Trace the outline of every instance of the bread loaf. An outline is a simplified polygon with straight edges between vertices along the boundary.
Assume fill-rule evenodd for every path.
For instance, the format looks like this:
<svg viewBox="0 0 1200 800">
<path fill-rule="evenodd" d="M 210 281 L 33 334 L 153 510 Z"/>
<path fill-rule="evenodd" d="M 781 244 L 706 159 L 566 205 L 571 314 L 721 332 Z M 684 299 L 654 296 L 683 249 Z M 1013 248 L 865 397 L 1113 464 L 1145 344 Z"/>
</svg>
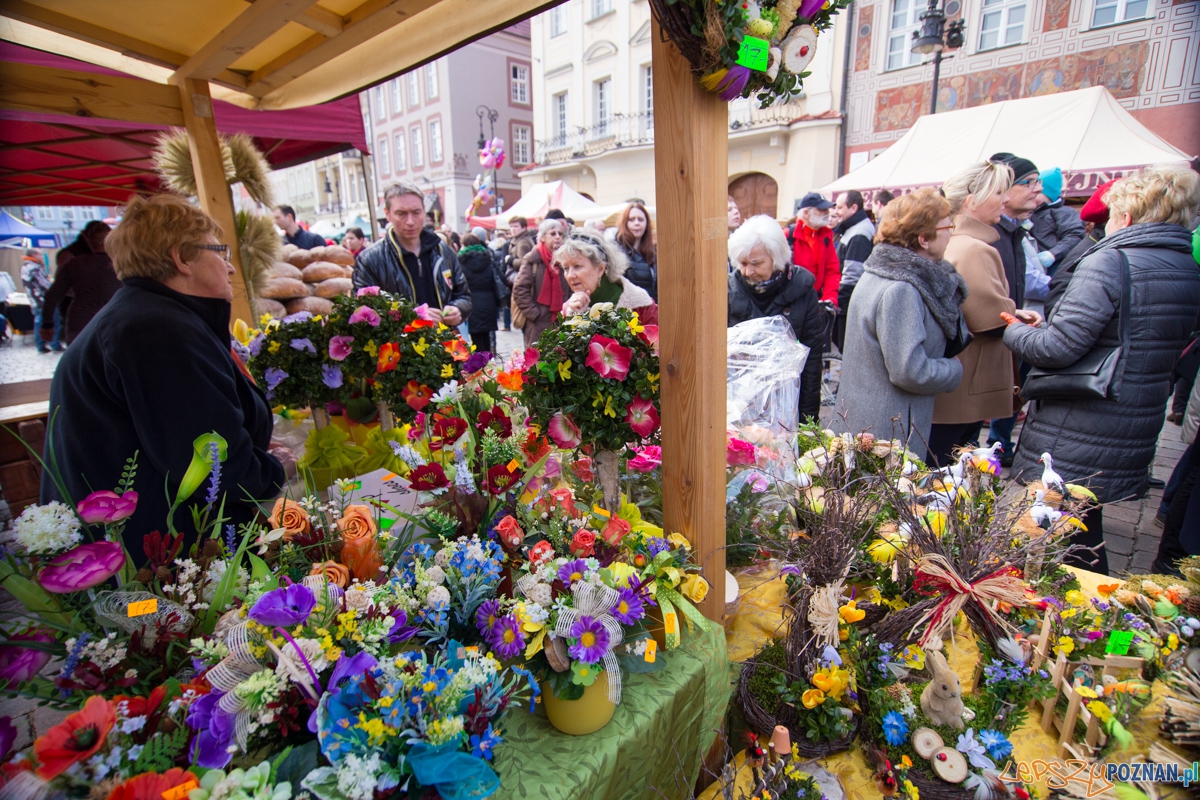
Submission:
<svg viewBox="0 0 1200 800">
<path fill-rule="evenodd" d="M 297 249 L 287 255 L 286 260 L 292 265 L 301 269 L 316 260 L 311 251 Z"/>
<path fill-rule="evenodd" d="M 261 292 L 261 296 L 267 298 L 281 300 L 292 298 L 310 296 L 309 288 L 303 281 L 290 278 L 282 278 L 272 277 L 265 284 Z"/>
<path fill-rule="evenodd" d="M 352 266 L 355 262 L 355 256 L 347 249 L 339 245 L 330 245 L 325 248 L 324 260 L 337 264 L 345 266 Z"/>
<path fill-rule="evenodd" d="M 337 277 L 325 280 L 315 284 L 316 296 L 323 298 L 332 298 L 341 295 L 350 295 L 353 289 L 353 285 L 350 279 L 342 277 Z"/>
<path fill-rule="evenodd" d="M 340 266 L 327 261 L 317 261 L 303 268 L 302 274 L 304 282 L 313 283 L 317 283 L 334 278 L 340 278 L 344 277 L 343 268 Z"/>
<path fill-rule="evenodd" d="M 285 243 L 282 247 L 281 251 L 282 253 L 282 257 L 286 260 L 289 255 L 299 249 L 296 245 L 289 243 Z"/>
<path fill-rule="evenodd" d="M 253 299 L 256 317 L 260 317 L 264 314 L 269 314 L 277 318 L 285 317 L 286 311 L 284 305 L 276 300 L 261 297 Z"/>
<path fill-rule="evenodd" d="M 269 276 L 273 278 L 287 278 L 297 280 L 303 280 L 303 274 L 300 269 L 286 262 L 276 262 L 268 271 Z"/>
<path fill-rule="evenodd" d="M 332 310 L 332 302 L 328 299 L 316 297 L 303 297 L 290 300 L 285 304 L 285 308 L 288 314 L 294 314 L 301 311 L 307 311 L 313 314 L 328 315 Z"/>
<path fill-rule="evenodd" d="M 343 271 L 344 277 L 352 279 L 354 274 L 354 266 L 344 266 Z"/>
</svg>

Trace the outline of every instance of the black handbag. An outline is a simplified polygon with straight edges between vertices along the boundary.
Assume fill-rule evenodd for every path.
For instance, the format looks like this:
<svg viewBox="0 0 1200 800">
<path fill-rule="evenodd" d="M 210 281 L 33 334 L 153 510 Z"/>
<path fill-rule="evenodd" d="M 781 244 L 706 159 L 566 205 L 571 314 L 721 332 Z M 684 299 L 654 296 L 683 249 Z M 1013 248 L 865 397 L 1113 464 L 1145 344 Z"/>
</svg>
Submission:
<svg viewBox="0 0 1200 800">
<path fill-rule="evenodd" d="M 960 310 L 957 324 L 957 330 L 954 337 L 947 339 L 944 355 L 944 358 L 953 358 L 962 353 L 973 340 L 973 336 L 969 331 L 964 317 Z"/>
<path fill-rule="evenodd" d="M 1118 329 L 1120 346 L 1095 347 L 1069 367 L 1046 369 L 1035 367 L 1031 369 L 1021 390 L 1021 395 L 1030 400 L 1052 399 L 1071 400 L 1119 400 L 1124 364 L 1123 356 L 1129 346 L 1131 287 L 1129 263 L 1125 252 L 1117 250 L 1120 261 L 1122 303 L 1119 313 Z"/>
</svg>

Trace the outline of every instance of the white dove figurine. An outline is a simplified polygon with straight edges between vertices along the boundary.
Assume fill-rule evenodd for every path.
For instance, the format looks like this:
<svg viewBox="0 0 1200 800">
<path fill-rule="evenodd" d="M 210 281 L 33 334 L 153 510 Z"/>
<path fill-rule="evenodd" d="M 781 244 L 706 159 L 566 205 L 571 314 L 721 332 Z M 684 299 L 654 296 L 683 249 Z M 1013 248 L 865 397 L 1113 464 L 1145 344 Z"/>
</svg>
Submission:
<svg viewBox="0 0 1200 800">
<path fill-rule="evenodd" d="M 1052 458 L 1050 452 L 1044 452 L 1039 459 L 1039 462 L 1044 464 L 1044 467 L 1041 480 L 1046 490 L 1053 490 L 1065 495 L 1066 491 L 1064 482 L 1060 475 L 1053 469 L 1052 462 Z"/>
</svg>

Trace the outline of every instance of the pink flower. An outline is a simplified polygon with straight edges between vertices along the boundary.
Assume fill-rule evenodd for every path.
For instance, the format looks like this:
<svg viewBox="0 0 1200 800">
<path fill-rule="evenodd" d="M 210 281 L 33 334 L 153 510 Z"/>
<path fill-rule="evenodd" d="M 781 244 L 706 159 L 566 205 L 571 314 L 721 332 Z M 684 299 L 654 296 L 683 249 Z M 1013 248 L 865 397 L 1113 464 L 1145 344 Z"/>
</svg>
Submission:
<svg viewBox="0 0 1200 800">
<path fill-rule="evenodd" d="M 351 346 L 355 337 L 342 335 L 344 336 L 333 336 L 330 341 L 329 350 L 330 358 L 336 361 L 343 361 L 350 355 L 352 350 Z"/>
<path fill-rule="evenodd" d="M 635 397 L 628 407 L 625 420 L 633 431 L 644 439 L 649 436 L 659 427 L 660 417 L 651 400 Z"/>
<path fill-rule="evenodd" d="M 365 322 L 374 327 L 378 327 L 381 321 L 379 314 L 369 307 L 364 305 L 358 307 L 349 318 L 348 323 L 353 324 Z"/>
<path fill-rule="evenodd" d="M 523 357 L 523 362 L 522 369 L 528 370 L 537 364 L 540 357 L 540 353 L 535 347 L 530 347 L 525 350 Z"/>
<path fill-rule="evenodd" d="M 627 462 L 627 467 L 635 472 L 644 473 L 648 473 L 661 466 L 661 447 L 657 446 L 646 446 L 638 449 L 638 454 Z"/>
<path fill-rule="evenodd" d="M 727 466 L 752 465 L 756 462 L 755 447 L 753 444 L 734 437 L 730 437 L 727 442 Z"/>
<path fill-rule="evenodd" d="M 138 500 L 138 493 L 130 490 L 123 495 L 118 495 L 113 491 L 101 490 L 91 493 L 77 504 L 77 510 L 82 520 L 88 524 L 106 524 L 120 521 L 129 518 L 135 511 Z"/>
<path fill-rule="evenodd" d="M 557 478 L 561 475 L 561 464 L 556 457 L 551 456 L 546 460 L 544 468 L 544 475 L 547 480 L 553 480 Z"/>
<path fill-rule="evenodd" d="M 85 590 L 104 582 L 117 573 L 125 564 L 125 555 L 121 546 L 108 540 L 81 545 L 51 560 L 38 576 L 38 582 L 47 592 L 64 594 Z"/>
<path fill-rule="evenodd" d="M 645 325 L 642 332 L 638 334 L 639 338 L 651 345 L 653 350 L 657 355 L 659 348 L 659 326 L 655 325 Z"/>
<path fill-rule="evenodd" d="M 414 312 L 418 318 L 427 321 L 433 321 L 428 304 L 424 303 L 415 308 Z"/>
<path fill-rule="evenodd" d="M 0 681 L 4 681 L 11 687 L 35 677 L 51 658 L 51 653 L 42 650 L 12 646 L 0 647 Z M 21 634 L 6 637 L 10 642 L 25 641 L 49 644 L 55 642 L 55 637 L 47 631 L 39 630 L 31 633 Z"/>
<path fill-rule="evenodd" d="M 595 334 L 589 342 L 586 364 L 604 378 L 610 378 L 618 380 L 624 380 L 628 374 L 632 355 L 632 350 L 619 344 L 616 340 Z"/>
<path fill-rule="evenodd" d="M 356 294 L 356 297 L 371 296 L 378 296 L 380 293 L 380 287 L 376 286 L 367 286 L 359 289 Z"/>
<path fill-rule="evenodd" d="M 581 432 L 570 416 L 558 411 L 551 419 L 548 426 L 548 434 L 558 447 L 562 449 L 572 449 L 581 445 Z"/>
</svg>

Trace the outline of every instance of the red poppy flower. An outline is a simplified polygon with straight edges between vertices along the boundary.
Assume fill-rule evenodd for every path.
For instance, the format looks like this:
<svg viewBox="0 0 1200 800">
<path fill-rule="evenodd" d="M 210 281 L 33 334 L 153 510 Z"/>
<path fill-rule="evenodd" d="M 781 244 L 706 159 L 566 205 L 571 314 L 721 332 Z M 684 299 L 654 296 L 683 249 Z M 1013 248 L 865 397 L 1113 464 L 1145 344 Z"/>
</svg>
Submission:
<svg viewBox="0 0 1200 800">
<path fill-rule="evenodd" d="M 497 433 L 501 439 L 508 439 L 512 434 L 512 424 L 510 419 L 499 406 L 484 411 L 479 414 L 476 426 L 481 432 L 486 432 L 489 428 Z"/>
<path fill-rule="evenodd" d="M 177 787 L 192 783 L 199 785 L 199 780 L 194 774 L 177 767 L 173 767 L 164 773 L 146 772 L 129 779 L 113 789 L 106 800 L 162 800 L 164 794 Z"/>
<path fill-rule="evenodd" d="M 418 385 L 417 380 L 410 380 L 406 385 L 402 391 L 402 397 L 409 406 L 415 410 L 419 411 L 426 407 L 430 402 L 434 394 L 433 390 L 429 387 L 423 384 Z"/>
<path fill-rule="evenodd" d="M 82 709 L 68 716 L 59 724 L 50 729 L 34 742 L 34 757 L 38 764 L 36 775 L 44 780 L 51 780 L 73 765 L 88 758 L 97 752 L 104 743 L 116 720 L 115 710 L 109 701 L 100 696 L 91 696 Z"/>
<path fill-rule="evenodd" d="M 521 447 L 530 464 L 534 464 L 552 451 L 548 441 L 545 437 L 541 436 L 534 430 L 529 430 L 527 436 Z"/>
<path fill-rule="evenodd" d="M 623 381 L 628 374 L 633 351 L 629 348 L 619 344 L 616 340 L 596 334 L 591 338 L 588 348 L 588 355 L 585 363 L 602 377 Z"/>
<path fill-rule="evenodd" d="M 422 491 L 431 491 L 449 486 L 449 481 L 441 465 L 434 463 L 430 463 L 417 468 L 408 474 L 408 479 L 412 488 Z"/>
<path fill-rule="evenodd" d="M 459 336 L 442 344 L 455 361 L 461 362 L 466 360 L 470 355 L 470 351 L 467 345 Z"/>
<path fill-rule="evenodd" d="M 517 483 L 519 476 L 516 470 L 510 472 L 507 465 L 498 465 L 488 470 L 486 474 L 485 485 L 488 490 L 494 495 L 500 495 Z"/>
<path fill-rule="evenodd" d="M 404 327 L 403 332 L 408 333 L 412 333 L 423 328 L 430 328 L 435 326 L 435 322 L 418 318 Z"/>
<path fill-rule="evenodd" d="M 128 718 L 153 715 L 159 708 L 166 695 L 166 686 L 158 686 L 151 691 L 149 697 L 135 696 L 131 697 L 120 695 L 115 696 L 112 701 L 115 706 L 123 702 L 126 704 L 126 712 L 124 716 Z"/>
<path fill-rule="evenodd" d="M 624 419 L 635 433 L 644 438 L 649 436 L 659 427 L 660 417 L 651 400 L 635 397 L 627 408 L 627 413 Z"/>
<path fill-rule="evenodd" d="M 502 387 L 511 391 L 520 391 L 523 384 L 523 375 L 521 371 L 515 369 L 508 372 L 502 372 L 497 375 L 497 381 Z"/>
<path fill-rule="evenodd" d="M 429 445 L 430 449 L 436 451 L 453 446 L 468 428 L 466 421 L 456 417 L 449 417 L 438 414 L 434 418 Z"/>
<path fill-rule="evenodd" d="M 396 369 L 401 354 L 398 343 L 388 342 L 380 346 L 378 350 L 377 365 L 377 374 L 382 374 Z"/>
</svg>

